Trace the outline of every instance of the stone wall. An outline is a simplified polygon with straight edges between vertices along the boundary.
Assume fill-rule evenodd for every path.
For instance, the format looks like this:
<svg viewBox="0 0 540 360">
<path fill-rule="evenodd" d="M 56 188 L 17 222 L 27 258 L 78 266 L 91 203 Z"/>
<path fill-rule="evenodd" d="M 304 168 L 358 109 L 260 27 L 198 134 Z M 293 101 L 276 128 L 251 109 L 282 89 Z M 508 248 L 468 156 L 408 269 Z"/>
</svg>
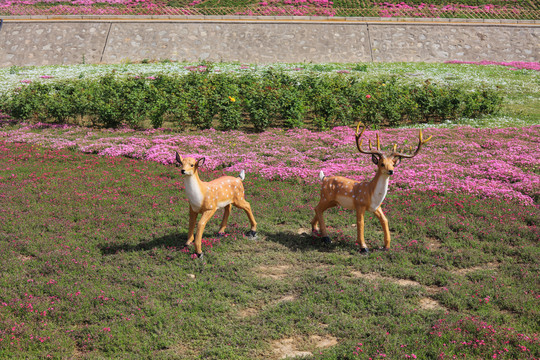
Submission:
<svg viewBox="0 0 540 360">
<path fill-rule="evenodd" d="M 442 62 L 451 60 L 472 61 L 540 61 L 540 21 L 502 22 L 455 22 L 447 19 L 392 21 L 387 19 L 321 18 L 242 18 L 237 17 L 165 18 L 110 19 L 106 18 L 19 19 L 6 17 L 0 33 L 0 66 L 19 66 L 88 63 L 117 63 L 126 61 L 157 60 L 163 59 L 193 61 L 199 60 L 256 63 L 287 62 L 397 62 L 404 61 L 427 62 Z"/>
</svg>

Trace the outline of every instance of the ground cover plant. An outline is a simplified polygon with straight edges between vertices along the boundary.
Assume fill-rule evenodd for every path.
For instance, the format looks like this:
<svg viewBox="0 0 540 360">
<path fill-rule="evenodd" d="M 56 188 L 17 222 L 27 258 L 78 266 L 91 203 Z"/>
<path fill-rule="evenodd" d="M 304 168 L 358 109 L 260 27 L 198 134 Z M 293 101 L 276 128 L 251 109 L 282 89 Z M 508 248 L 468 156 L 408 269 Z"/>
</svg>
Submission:
<svg viewBox="0 0 540 360">
<path fill-rule="evenodd" d="M 71 15 L 75 14 L 90 15 L 238 15 L 261 16 L 328 16 L 399 17 L 462 18 L 537 19 L 539 15 L 539 8 L 533 1 L 523 0 L 461 0 L 457 1 L 433 0 L 427 3 L 419 0 L 410 0 L 406 2 L 395 2 L 344 0 L 268 0 L 264 1 L 256 0 L 92 0 L 9 0 L 0 4 L 0 15 Z"/>
<path fill-rule="evenodd" d="M 206 154 L 208 166 L 201 176 L 208 180 L 225 173 L 237 175 L 236 158 L 226 165 L 216 163 L 220 156 L 211 149 L 243 152 L 246 162 L 245 191 L 259 224 L 260 240 L 249 240 L 241 236 L 248 224 L 244 214 L 233 210 L 226 239 L 211 236 L 218 230 L 220 213 L 208 224 L 203 246 L 205 261 L 193 260 L 182 247 L 187 235 L 187 205 L 177 167 L 159 162 L 109 154 L 86 154 L 75 146 L 58 146 L 62 140 L 84 136 L 98 144 L 125 136 L 121 132 L 48 125 L 39 131 L 6 123 L 0 137 L 0 181 L 2 205 L 0 212 L 1 259 L 0 348 L 1 357 L 114 358 L 149 358 L 272 359 L 303 354 L 315 359 L 414 358 L 482 358 L 531 359 L 540 357 L 538 240 L 539 144 L 540 126 L 511 129 L 425 129 L 434 137 L 422 154 L 397 168 L 384 206 L 393 236 L 392 251 L 359 256 L 352 213 L 335 208 L 326 215 L 335 244 L 322 248 L 319 238 L 310 236 L 309 224 L 320 186 L 313 172 L 326 162 L 333 162 L 325 171 L 365 178 L 373 175 L 373 166 L 355 150 L 350 128 L 315 134 L 305 130 L 278 131 L 252 134 L 209 132 L 181 136 L 157 130 L 126 134 L 131 142 L 165 144 L 164 151 L 173 159 L 172 150 Z M 384 143 L 414 141 L 416 130 L 385 130 L 380 132 Z M 372 248 L 382 245 L 382 235 L 376 219 L 366 218 L 366 238 Z M 310 161 L 302 154 L 307 153 L 314 161 L 306 175 L 289 173 Z M 472 169 L 465 173 L 455 168 Z"/>
</svg>

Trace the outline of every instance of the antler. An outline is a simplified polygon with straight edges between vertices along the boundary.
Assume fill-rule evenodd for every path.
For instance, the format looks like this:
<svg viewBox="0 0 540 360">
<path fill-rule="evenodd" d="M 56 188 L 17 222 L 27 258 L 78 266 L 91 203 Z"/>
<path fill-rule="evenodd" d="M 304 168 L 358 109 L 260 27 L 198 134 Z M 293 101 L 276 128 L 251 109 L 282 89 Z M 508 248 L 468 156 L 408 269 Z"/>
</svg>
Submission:
<svg viewBox="0 0 540 360">
<path fill-rule="evenodd" d="M 369 151 L 366 151 L 362 149 L 362 141 L 364 140 L 360 140 L 360 139 L 364 132 L 366 128 L 364 124 L 362 122 L 358 122 L 355 135 L 357 147 L 360 153 L 366 154 L 377 155 L 382 158 L 382 152 L 380 148 L 380 141 L 378 132 L 377 134 L 377 150 L 372 150 L 371 141 L 370 139 L 369 142 Z M 363 128 L 360 134 L 359 133 L 359 129 L 362 124 Z"/>
<path fill-rule="evenodd" d="M 428 136 L 430 137 L 424 140 L 423 141 L 423 137 L 422 130 L 419 130 L 419 140 L 416 151 L 415 150 L 413 154 L 412 152 L 412 147 L 410 147 L 410 151 L 412 154 L 407 154 L 399 152 L 396 151 L 397 145 L 397 144 L 394 145 L 393 150 L 392 156 L 402 158 L 411 158 L 417 155 L 419 152 L 423 144 L 428 142 L 432 137 L 433 136 Z"/>
</svg>

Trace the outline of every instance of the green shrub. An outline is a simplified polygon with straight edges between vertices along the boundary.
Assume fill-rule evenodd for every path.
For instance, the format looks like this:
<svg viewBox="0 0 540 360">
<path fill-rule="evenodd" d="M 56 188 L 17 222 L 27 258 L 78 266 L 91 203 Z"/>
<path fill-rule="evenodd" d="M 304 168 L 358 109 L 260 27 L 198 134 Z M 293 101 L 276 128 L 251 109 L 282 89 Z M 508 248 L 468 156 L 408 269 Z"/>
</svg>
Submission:
<svg viewBox="0 0 540 360">
<path fill-rule="evenodd" d="M 309 126 L 324 129 L 340 125 L 349 125 L 361 120 L 377 126 L 385 125 L 396 126 L 406 123 L 453 120 L 463 117 L 477 117 L 497 112 L 501 106 L 503 97 L 498 91 L 484 88 L 472 89 L 446 84 L 441 85 L 429 82 L 406 84 L 396 77 L 384 77 L 376 79 L 362 80 L 348 73 L 307 73 L 301 76 L 293 76 L 285 72 L 271 69 L 259 75 L 251 73 L 239 74 L 212 73 L 212 65 L 202 63 L 186 75 L 162 75 L 144 78 L 135 76 L 121 77 L 114 72 L 95 80 L 83 79 L 43 84 L 38 82 L 27 84 L 0 98 L 0 107 L 14 119 L 28 119 L 36 121 L 75 122 L 85 119 L 92 121 L 94 125 L 113 128 L 121 126 L 140 127 L 150 122 L 156 128 L 167 122 L 179 127 L 189 126 L 201 129 L 215 127 L 225 130 L 238 129 L 244 124 L 250 124 L 257 132 L 272 127 L 292 128 Z"/>
<path fill-rule="evenodd" d="M 500 109 L 503 101 L 503 97 L 499 92 L 489 89 L 483 89 L 466 94 L 468 98 L 464 104 L 464 108 L 461 115 L 464 117 L 472 118 L 479 117 L 486 114 L 492 114 L 497 113 Z"/>
<path fill-rule="evenodd" d="M 302 93 L 296 88 L 293 85 L 288 87 L 282 87 L 279 92 L 278 97 L 278 113 L 280 114 L 285 128 L 295 128 L 304 126 L 303 120 L 306 113 L 306 108 L 302 97 Z"/>
<path fill-rule="evenodd" d="M 277 117 L 279 91 L 274 87 L 272 83 L 266 82 L 254 82 L 252 86 L 245 86 L 242 90 L 244 98 L 244 106 L 249 120 L 254 127 L 256 131 L 263 131 L 272 124 L 273 120 Z"/>
<path fill-rule="evenodd" d="M 316 78 L 310 85 L 311 90 L 309 95 L 312 102 L 312 111 L 315 119 L 314 123 L 317 128 L 321 130 L 335 126 L 349 124 L 354 120 L 355 114 L 352 106 L 353 102 L 357 102 L 357 98 L 356 94 L 350 92 L 349 89 L 352 85 L 349 79 L 341 76 L 337 77 L 328 77 Z"/>
<path fill-rule="evenodd" d="M 174 124 L 178 127 L 186 127 L 189 119 L 188 112 L 188 93 L 184 91 L 184 86 L 182 83 L 186 78 L 177 78 L 169 76 L 158 76 L 151 84 L 151 91 L 155 93 L 155 101 L 150 104 L 149 113 L 149 118 L 153 127 L 158 128 L 162 126 L 165 120 Z"/>
<path fill-rule="evenodd" d="M 117 127 L 123 125 L 138 126 L 144 119 L 148 118 L 148 114 L 151 101 L 154 100 L 148 90 L 148 83 L 145 79 L 137 78 L 130 78 L 119 80 L 111 74 L 100 79 L 96 88 L 94 101 L 89 112 L 96 117 L 96 122 L 106 127 Z"/>
<path fill-rule="evenodd" d="M 46 115 L 44 112 L 44 108 L 46 101 L 44 94 L 48 91 L 48 87 L 38 83 L 33 83 L 14 90 L 11 94 L 3 95 L 1 101 L 2 109 L 13 118 L 19 120 L 31 120 L 42 121 L 46 119 Z"/>
</svg>

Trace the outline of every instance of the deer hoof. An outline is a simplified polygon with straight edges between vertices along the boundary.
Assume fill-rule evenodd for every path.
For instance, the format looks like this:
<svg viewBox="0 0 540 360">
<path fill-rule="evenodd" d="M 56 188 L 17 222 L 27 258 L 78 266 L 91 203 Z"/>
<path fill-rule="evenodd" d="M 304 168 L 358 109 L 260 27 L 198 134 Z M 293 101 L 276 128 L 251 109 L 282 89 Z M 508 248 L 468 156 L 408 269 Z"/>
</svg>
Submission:
<svg viewBox="0 0 540 360">
<path fill-rule="evenodd" d="M 222 232 L 217 232 L 216 235 L 217 238 L 221 238 L 226 236 L 226 234 Z"/>
<path fill-rule="evenodd" d="M 390 249 L 385 247 L 383 247 L 379 249 L 381 250 L 379 251 L 389 251 Z"/>
<path fill-rule="evenodd" d="M 254 239 L 257 237 L 257 232 L 253 230 L 249 230 L 249 231 L 245 233 L 245 236 L 249 238 Z"/>
<path fill-rule="evenodd" d="M 201 260 L 202 260 L 204 256 L 203 257 L 203 253 L 196 253 L 197 258 Z"/>
<path fill-rule="evenodd" d="M 325 236 L 321 238 L 323 245 L 328 245 L 332 244 L 332 241 L 329 236 Z"/>
<path fill-rule="evenodd" d="M 364 255 L 368 255 L 369 253 L 369 249 L 367 248 L 361 248 L 360 251 L 361 254 Z"/>
</svg>

